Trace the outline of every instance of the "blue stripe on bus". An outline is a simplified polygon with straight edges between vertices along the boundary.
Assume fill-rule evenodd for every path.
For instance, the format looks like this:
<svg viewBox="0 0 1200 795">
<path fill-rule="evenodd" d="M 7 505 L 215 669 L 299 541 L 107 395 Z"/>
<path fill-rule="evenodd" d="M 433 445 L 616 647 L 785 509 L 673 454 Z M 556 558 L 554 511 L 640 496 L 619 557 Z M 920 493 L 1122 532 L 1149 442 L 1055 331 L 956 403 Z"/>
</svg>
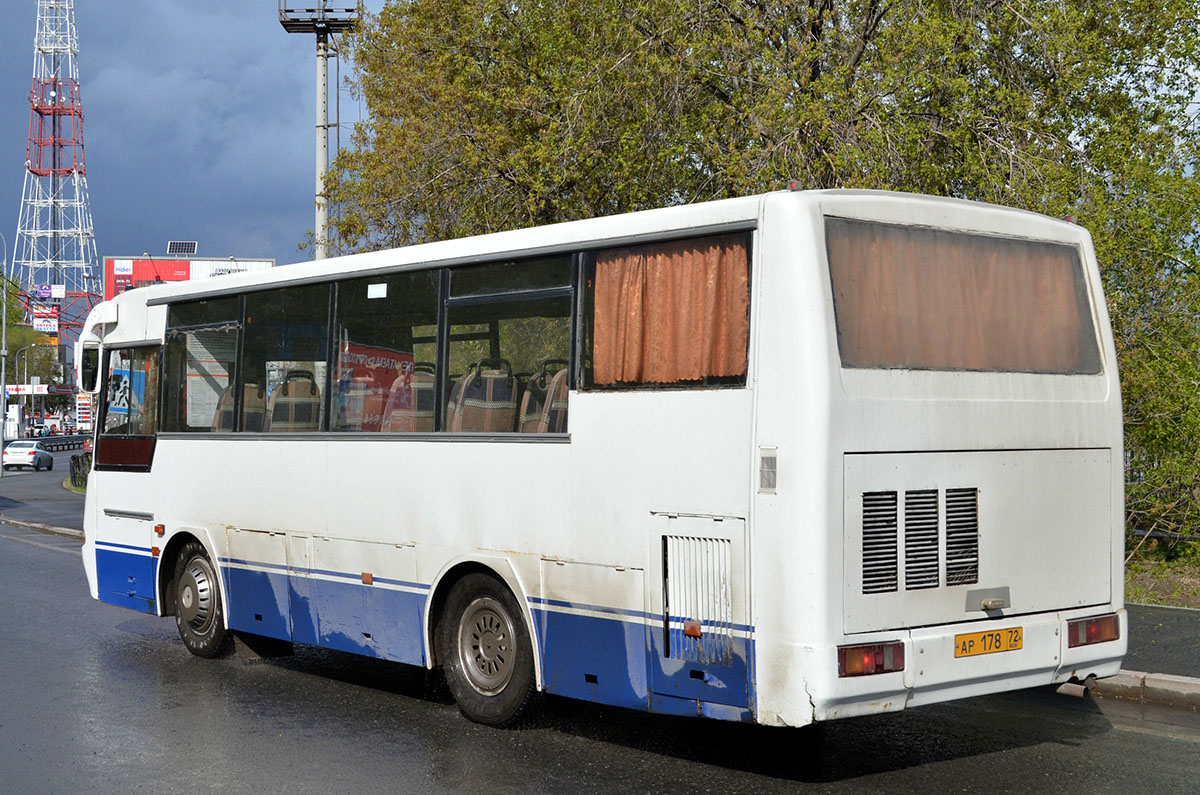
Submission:
<svg viewBox="0 0 1200 795">
<path fill-rule="evenodd" d="M 674 714 L 711 715 L 740 720 L 750 718 L 749 671 L 754 642 L 745 638 L 732 638 L 734 657 L 731 666 L 716 666 L 663 658 L 661 628 L 647 622 L 650 615 L 642 611 L 529 597 L 541 654 L 544 686 L 549 693 L 611 705 Z M 426 665 L 422 622 L 431 585 L 394 580 L 375 580 L 420 590 L 424 593 L 362 585 L 360 576 L 330 572 L 346 582 L 288 574 L 286 566 L 231 559 L 221 569 L 226 584 L 228 624 L 233 630 L 416 665 Z M 146 548 L 109 544 L 96 548 L 99 596 L 108 603 L 150 613 L 156 613 L 155 572 L 157 561 Z M 562 608 L 593 612 L 599 616 L 565 612 Z"/>
<path fill-rule="evenodd" d="M 227 609 L 229 627 L 234 630 L 416 665 L 424 665 L 423 616 L 427 595 L 364 585 L 359 582 L 340 582 L 287 574 L 277 570 L 267 571 L 223 566 L 229 602 Z"/>
<path fill-rule="evenodd" d="M 532 605 L 541 605 L 582 611 L 606 613 L 631 617 L 640 620 L 657 620 L 661 622 L 661 614 L 622 608 L 612 607 L 529 596 L 526 600 Z M 752 625 L 734 624 L 705 620 L 700 622 L 701 626 L 710 628 L 721 627 L 737 632 L 753 633 L 754 629 Z M 683 625 L 687 619 L 679 617 L 672 617 L 670 621 L 672 626 Z"/>
<path fill-rule="evenodd" d="M 126 550 L 138 552 L 147 555 L 151 555 L 151 549 L 147 547 L 131 545 L 119 544 L 111 542 L 97 541 L 96 546 L 98 549 L 103 548 L 108 549 L 113 551 Z"/>
<path fill-rule="evenodd" d="M 149 549 L 122 545 L 107 544 L 102 547 L 98 545 L 95 554 L 98 595 L 101 601 L 111 604 L 153 614 L 157 612 L 156 601 L 155 574 L 157 559 L 151 556 Z M 121 550 L 136 550 L 136 554 Z"/>
<path fill-rule="evenodd" d="M 234 565 L 289 573 L 293 575 L 313 575 L 331 577 L 361 582 L 362 576 L 361 572 L 350 573 L 331 570 L 296 567 L 280 564 L 233 558 L 227 558 L 222 562 L 224 566 Z M 427 591 L 431 589 L 431 585 L 417 582 L 413 582 L 375 576 L 374 583 L 419 589 Z"/>
</svg>

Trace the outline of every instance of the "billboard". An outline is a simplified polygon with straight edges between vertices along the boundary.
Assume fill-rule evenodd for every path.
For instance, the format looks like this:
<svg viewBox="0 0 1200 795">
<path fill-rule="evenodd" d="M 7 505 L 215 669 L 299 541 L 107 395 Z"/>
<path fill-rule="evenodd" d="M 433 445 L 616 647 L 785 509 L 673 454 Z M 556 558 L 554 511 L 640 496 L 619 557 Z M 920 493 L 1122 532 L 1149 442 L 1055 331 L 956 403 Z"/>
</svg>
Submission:
<svg viewBox="0 0 1200 795">
<path fill-rule="evenodd" d="M 232 273 L 260 270 L 273 267 L 276 262 L 272 259 L 241 259 L 237 258 L 215 259 L 183 258 L 105 257 L 104 262 L 104 299 L 109 300 L 129 289 L 160 283 L 194 280 Z"/>
</svg>

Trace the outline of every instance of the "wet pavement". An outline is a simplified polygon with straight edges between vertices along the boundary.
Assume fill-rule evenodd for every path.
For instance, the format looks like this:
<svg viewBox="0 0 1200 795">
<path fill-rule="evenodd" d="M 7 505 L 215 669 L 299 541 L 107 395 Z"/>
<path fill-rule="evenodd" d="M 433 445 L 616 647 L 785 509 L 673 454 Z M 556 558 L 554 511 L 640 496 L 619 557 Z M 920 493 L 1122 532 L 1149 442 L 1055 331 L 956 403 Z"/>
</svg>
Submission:
<svg viewBox="0 0 1200 795">
<path fill-rule="evenodd" d="M 70 476 L 70 458 L 79 451 L 53 452 L 55 462 L 53 470 L 36 472 L 26 469 L 4 471 L 0 478 L 0 519 L 12 519 L 16 521 L 83 531 L 84 496 L 67 490 L 62 483 Z"/>
</svg>

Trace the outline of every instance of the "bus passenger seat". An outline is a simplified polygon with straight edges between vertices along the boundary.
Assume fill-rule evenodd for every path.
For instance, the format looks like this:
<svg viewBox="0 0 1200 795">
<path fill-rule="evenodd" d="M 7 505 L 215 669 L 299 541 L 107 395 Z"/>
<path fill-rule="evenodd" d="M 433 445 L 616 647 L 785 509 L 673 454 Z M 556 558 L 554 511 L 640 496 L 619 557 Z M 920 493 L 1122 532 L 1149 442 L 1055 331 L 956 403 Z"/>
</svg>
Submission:
<svg viewBox="0 0 1200 795">
<path fill-rule="evenodd" d="M 543 364 L 540 372 L 530 379 L 522 397 L 519 414 L 517 431 L 524 433 L 564 432 L 565 428 L 567 373 L 567 362 L 563 360 L 547 360 Z"/>
<path fill-rule="evenodd" d="M 565 433 L 567 429 L 568 397 L 568 370 L 564 368 L 555 373 L 546 391 L 548 398 L 542 410 L 537 432 L 550 433 Z"/>
<path fill-rule="evenodd" d="M 320 393 L 314 375 L 308 371 L 294 370 L 288 372 L 280 386 L 275 389 L 270 398 L 267 415 L 268 419 L 265 430 L 272 432 L 310 432 L 319 430 L 320 406 Z"/>
<path fill-rule="evenodd" d="M 503 359 L 484 359 L 468 368 L 452 394 L 453 400 L 448 412 L 447 431 L 491 432 L 511 432 L 515 430 L 517 405 L 517 392 L 516 381 L 509 362 Z"/>
<path fill-rule="evenodd" d="M 245 419 L 243 430 L 250 432 L 262 432 L 266 410 L 264 394 L 262 388 L 256 384 L 245 384 L 243 394 L 243 415 Z M 214 417 L 212 426 L 214 431 L 233 431 L 235 427 L 234 419 L 233 386 L 229 385 L 223 390 Z"/>
<path fill-rule="evenodd" d="M 266 405 L 265 390 L 258 384 L 246 384 L 244 389 L 242 409 L 243 415 L 243 430 L 247 432 L 264 432 L 266 423 Z"/>
<path fill-rule="evenodd" d="M 401 376 L 396 378 L 389 391 L 381 431 L 388 432 L 432 432 L 434 423 L 435 379 L 435 369 L 433 364 L 420 362 L 415 364 L 410 381 Z"/>
</svg>

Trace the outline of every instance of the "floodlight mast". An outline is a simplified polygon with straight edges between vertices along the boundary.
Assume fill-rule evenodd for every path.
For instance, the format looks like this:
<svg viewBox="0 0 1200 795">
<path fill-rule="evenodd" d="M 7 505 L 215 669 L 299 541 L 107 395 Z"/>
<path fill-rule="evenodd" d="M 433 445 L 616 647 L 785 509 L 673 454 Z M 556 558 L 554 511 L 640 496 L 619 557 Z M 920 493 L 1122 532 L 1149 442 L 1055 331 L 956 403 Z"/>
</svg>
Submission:
<svg viewBox="0 0 1200 795">
<path fill-rule="evenodd" d="M 328 165 L 328 72 L 327 61 L 330 50 L 329 43 L 331 35 L 347 31 L 358 21 L 358 9 L 354 7 L 329 7 L 325 0 L 318 0 L 311 6 L 293 6 L 283 0 L 278 0 L 278 17 L 282 26 L 288 33 L 312 33 L 316 35 L 317 82 L 316 89 L 316 154 L 314 259 L 325 259 L 328 255 L 328 202 L 324 186 Z"/>
</svg>

